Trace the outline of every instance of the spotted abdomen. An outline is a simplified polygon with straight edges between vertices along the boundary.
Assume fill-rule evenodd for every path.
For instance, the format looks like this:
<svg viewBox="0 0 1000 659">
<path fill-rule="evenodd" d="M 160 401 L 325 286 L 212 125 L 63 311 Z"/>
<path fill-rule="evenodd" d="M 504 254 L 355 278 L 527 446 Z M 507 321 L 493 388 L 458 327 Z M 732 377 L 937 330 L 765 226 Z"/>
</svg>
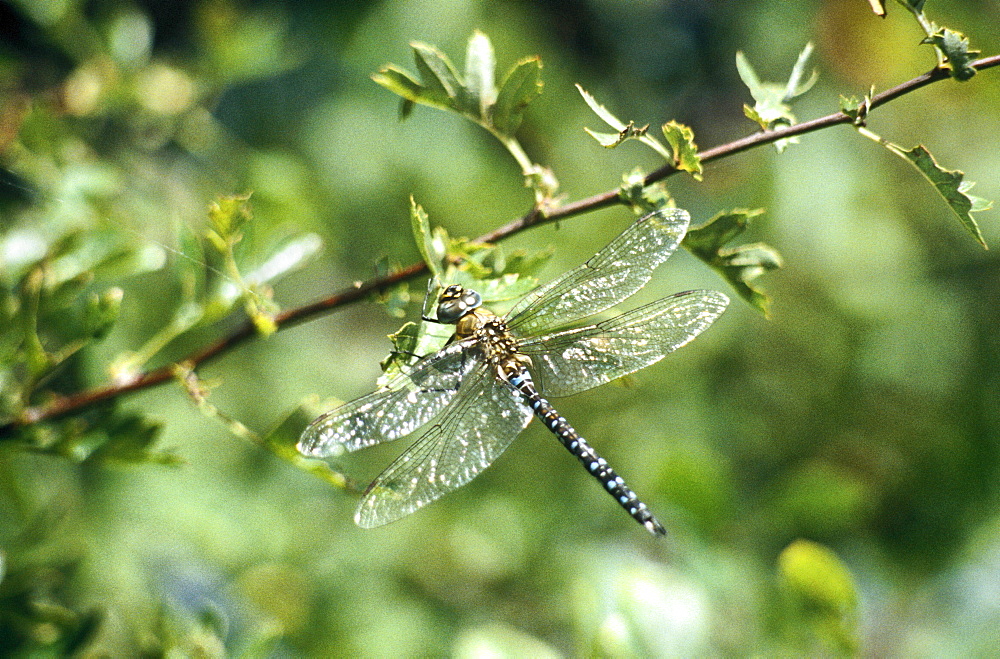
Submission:
<svg viewBox="0 0 1000 659">
<path fill-rule="evenodd" d="M 545 398 L 540 395 L 526 367 L 514 358 L 499 367 L 500 377 L 520 393 L 536 415 L 572 454 L 577 457 L 590 474 L 599 480 L 603 486 L 633 518 L 654 534 L 666 534 L 665 529 L 644 504 L 613 469 L 557 411 Z"/>
</svg>

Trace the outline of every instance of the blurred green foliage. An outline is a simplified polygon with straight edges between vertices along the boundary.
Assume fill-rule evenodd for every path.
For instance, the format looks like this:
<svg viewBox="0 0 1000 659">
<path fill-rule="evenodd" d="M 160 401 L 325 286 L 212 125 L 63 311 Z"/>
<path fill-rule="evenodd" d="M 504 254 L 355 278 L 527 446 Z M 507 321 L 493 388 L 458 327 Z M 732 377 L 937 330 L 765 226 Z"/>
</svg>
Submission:
<svg viewBox="0 0 1000 659">
<path fill-rule="evenodd" d="M 197 370 L 173 368 L 174 382 L 103 401 L 80 412 L 4 430 L 0 440 L 0 654 L 361 655 L 686 656 L 712 654 L 986 655 L 1000 642 L 1000 508 L 1000 266 L 951 215 L 969 187 L 944 167 L 966 171 L 986 199 L 999 196 L 1000 87 L 993 70 L 971 77 L 970 58 L 1000 40 L 996 8 L 987 2 L 928 2 L 918 22 L 897 3 L 879 20 L 867 3 L 623 3 L 353 2 L 258 0 L 6 0 L 0 7 L 0 424 L 24 421 L 53 401 L 176 363 L 251 320 L 259 335 Z M 671 529 L 659 544 L 614 507 L 542 428 L 532 428 L 475 482 L 401 522 L 370 532 L 352 526 L 353 494 L 400 450 L 381 446 L 329 465 L 294 454 L 295 438 L 325 395 L 348 399 L 372 389 L 402 312 L 415 321 L 422 280 L 308 324 L 273 333 L 279 313 L 421 257 L 451 268 L 447 253 L 467 256 L 461 277 L 495 276 L 497 297 L 520 295 L 525 273 L 543 280 L 593 255 L 631 219 L 624 209 L 595 213 L 518 234 L 494 252 L 466 242 L 530 210 L 616 188 L 620 199 L 636 209 L 673 201 L 706 227 L 657 274 L 647 295 L 733 285 L 762 307 L 757 275 L 783 257 L 785 268 L 765 277 L 770 319 L 738 303 L 697 342 L 628 381 L 559 402 L 560 409 L 623 474 Z M 705 165 L 692 152 L 759 129 L 744 114 L 771 126 L 835 112 L 839 98 L 891 87 L 941 61 L 953 76 L 863 116 L 872 134 L 912 147 L 948 203 L 911 166 L 844 126 Z M 606 151 L 583 132 L 595 117 L 573 84 L 625 118 Z M 665 188 L 637 184 L 667 159 L 704 179 L 674 177 Z M 413 106 L 399 123 L 395 98 L 368 76 L 386 86 L 475 120 Z M 637 125 L 655 121 L 671 148 L 636 149 Z M 999 242 L 993 214 L 977 218 L 986 244 Z M 396 66 L 416 53 L 419 81 Z M 433 86 L 450 75 L 466 93 Z M 723 248 L 737 233 L 750 244 Z"/>
</svg>

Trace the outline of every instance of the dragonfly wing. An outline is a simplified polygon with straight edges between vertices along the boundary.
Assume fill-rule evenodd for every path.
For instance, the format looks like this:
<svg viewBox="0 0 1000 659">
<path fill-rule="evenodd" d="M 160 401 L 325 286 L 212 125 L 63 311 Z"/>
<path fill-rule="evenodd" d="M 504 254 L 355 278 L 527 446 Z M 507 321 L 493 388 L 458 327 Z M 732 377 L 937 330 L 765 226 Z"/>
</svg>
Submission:
<svg viewBox="0 0 1000 659">
<path fill-rule="evenodd" d="M 667 297 L 594 325 L 523 340 L 519 350 L 531 358 L 532 370 L 544 395 L 555 397 L 574 395 L 633 372 L 658 361 L 667 354 L 689 342 L 710 325 L 725 309 L 729 300 L 725 295 L 712 291 L 691 291 Z"/>
<path fill-rule="evenodd" d="M 434 418 L 458 393 L 463 378 L 480 362 L 468 349 L 467 341 L 460 341 L 449 345 L 415 363 L 412 369 L 393 378 L 384 388 L 345 404 L 319 417 L 309 425 L 303 433 L 298 444 L 299 451 L 306 455 L 319 456 L 337 455 L 405 436 Z"/>
<path fill-rule="evenodd" d="M 688 213 L 680 209 L 662 209 L 640 218 L 615 239 L 585 263 L 533 292 L 515 304 L 508 315 L 508 326 L 520 336 L 533 336 L 603 311 L 631 296 L 649 281 L 654 269 L 671 255 L 683 238 L 690 220 Z"/>
<path fill-rule="evenodd" d="M 368 488 L 355 516 L 356 524 L 365 528 L 381 526 L 407 515 L 470 481 L 498 457 L 531 420 L 533 414 L 516 392 L 498 380 L 489 368 L 483 365 L 480 371 L 471 375 L 438 424 L 434 426 L 382 473 Z"/>
</svg>

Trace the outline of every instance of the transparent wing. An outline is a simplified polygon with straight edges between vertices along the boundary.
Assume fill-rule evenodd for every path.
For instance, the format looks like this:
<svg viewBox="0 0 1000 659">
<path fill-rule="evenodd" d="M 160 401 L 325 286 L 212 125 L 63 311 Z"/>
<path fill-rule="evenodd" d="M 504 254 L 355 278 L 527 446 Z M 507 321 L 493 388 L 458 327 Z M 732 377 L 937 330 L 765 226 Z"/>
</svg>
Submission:
<svg viewBox="0 0 1000 659">
<path fill-rule="evenodd" d="M 629 297 L 649 281 L 654 269 L 671 255 L 682 239 L 687 229 L 690 218 L 686 211 L 679 209 L 664 209 L 642 217 L 584 264 L 568 272 L 548 284 L 537 289 L 514 305 L 508 315 L 508 326 L 519 336 L 533 336 L 603 311 Z"/>
<path fill-rule="evenodd" d="M 595 325 L 522 340 L 519 351 L 531 357 L 531 370 L 537 381 L 542 394 L 553 397 L 568 396 L 587 390 L 652 364 L 693 339 L 711 324 L 725 309 L 729 300 L 725 295 L 712 291 L 689 291 L 656 301 Z"/>
<path fill-rule="evenodd" d="M 469 341 L 461 341 L 449 345 L 415 363 L 412 369 L 390 380 L 384 388 L 345 404 L 319 417 L 305 429 L 298 443 L 298 450 L 304 454 L 316 456 L 337 455 L 405 436 L 431 420 L 455 397 L 464 378 L 479 362 L 475 352 L 468 349 Z"/>
<path fill-rule="evenodd" d="M 470 481 L 497 458 L 531 420 L 532 412 L 522 401 L 519 394 L 500 381 L 483 365 L 482 370 L 472 374 L 439 423 L 434 426 L 369 485 L 355 516 L 356 524 L 365 528 L 381 526 L 407 515 Z"/>
</svg>

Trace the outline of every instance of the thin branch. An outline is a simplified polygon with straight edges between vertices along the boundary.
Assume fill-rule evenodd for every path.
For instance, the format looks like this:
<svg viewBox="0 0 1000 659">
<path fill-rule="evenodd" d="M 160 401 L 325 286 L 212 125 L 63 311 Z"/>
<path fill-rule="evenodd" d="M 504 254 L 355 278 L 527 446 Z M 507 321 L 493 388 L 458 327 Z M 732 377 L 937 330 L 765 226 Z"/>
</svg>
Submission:
<svg viewBox="0 0 1000 659">
<path fill-rule="evenodd" d="M 175 367 L 171 364 L 144 373 L 126 382 L 119 382 L 57 398 L 48 403 L 25 410 L 18 418 L 0 427 L 0 436 L 8 435 L 19 427 L 69 414 L 128 393 L 157 385 L 172 379 Z M 288 310 L 276 316 L 276 324 L 280 330 L 382 291 L 400 283 L 427 274 L 427 264 L 418 262 L 390 274 L 374 278 L 311 304 Z M 836 125 L 852 123 L 853 118 L 840 111 L 823 117 L 772 131 L 764 131 L 703 151 L 699 155 L 702 162 L 709 162 L 790 137 L 804 134 Z M 537 209 L 497 229 L 478 238 L 476 242 L 496 242 L 533 226 L 564 219 L 620 203 L 617 190 L 610 190 L 560 207 L 543 214 Z M 233 332 L 180 361 L 188 368 L 195 369 L 256 335 L 256 330 L 249 320 Z M 873 109 L 927 85 L 951 77 L 946 69 L 936 67 L 924 74 L 874 96 L 869 107 Z M 679 172 L 672 165 L 666 165 L 648 175 L 644 181 L 647 185 L 664 179 Z M 975 61 L 970 65 L 979 71 L 1000 65 L 1000 54 Z"/>
</svg>

